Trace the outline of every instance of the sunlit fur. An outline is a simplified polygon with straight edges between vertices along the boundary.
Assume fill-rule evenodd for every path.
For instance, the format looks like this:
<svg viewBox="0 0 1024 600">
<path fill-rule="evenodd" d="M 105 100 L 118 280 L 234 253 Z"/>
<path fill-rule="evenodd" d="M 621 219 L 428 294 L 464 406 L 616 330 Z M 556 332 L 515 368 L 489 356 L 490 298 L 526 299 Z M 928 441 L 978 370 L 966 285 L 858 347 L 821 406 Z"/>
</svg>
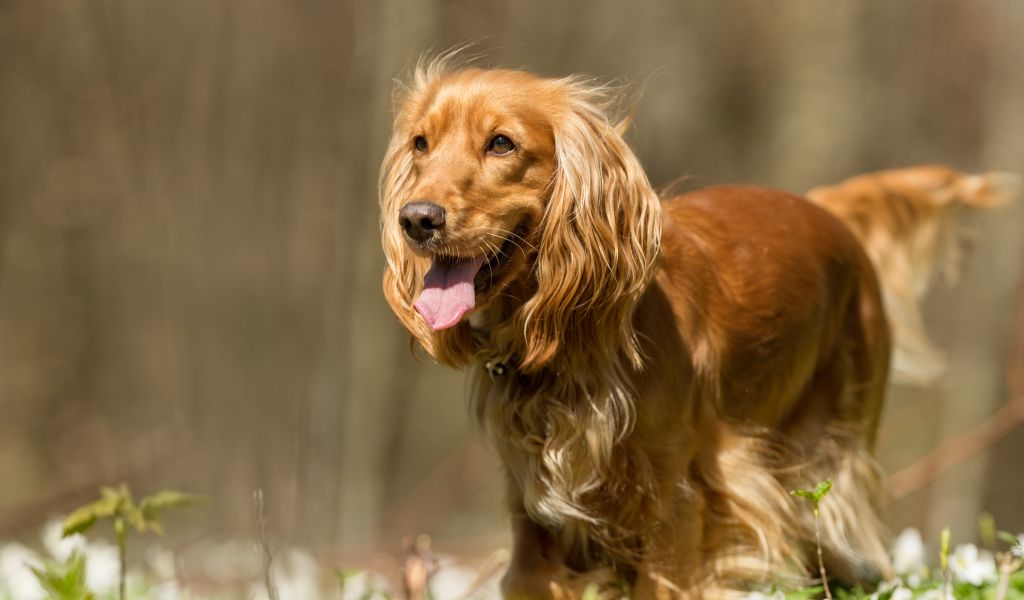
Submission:
<svg viewBox="0 0 1024 600">
<path fill-rule="evenodd" d="M 898 382 L 926 384 L 935 380 L 945 370 L 942 354 L 934 348 L 925 331 L 919 304 L 938 273 L 951 283 L 958 273 L 960 258 L 956 217 L 962 209 L 986 209 L 999 206 L 1013 199 L 1021 189 L 1020 176 L 1006 173 L 965 174 L 943 166 L 931 165 L 885 171 L 854 177 L 836 185 L 819 187 L 808 192 L 808 198 L 828 209 L 847 223 L 864 244 L 882 281 L 887 313 L 894 331 L 893 379 Z"/>
<path fill-rule="evenodd" d="M 870 454 L 886 387 L 890 338 L 880 292 L 868 256 L 849 229 L 823 209 L 795 196 L 755 187 L 716 187 L 660 201 L 610 115 L 608 90 L 577 78 L 548 79 L 517 71 L 452 68 L 442 60 L 421 64 L 397 94 L 394 131 L 381 172 L 382 240 L 388 263 L 383 282 L 387 301 L 417 342 L 439 363 L 473 369 L 473 407 L 484 432 L 506 466 L 514 548 L 502 590 L 511 598 L 578 598 L 587 582 L 597 582 L 606 596 L 628 591 L 633 598 L 712 598 L 741 596 L 752 586 L 812 578 L 814 523 L 809 508 L 788 493 L 830 477 L 836 484 L 822 507 L 822 542 L 829 573 L 848 582 L 866 582 L 891 573 L 877 513 L 879 478 Z M 466 319 L 450 329 L 434 332 L 413 308 L 434 252 L 458 257 L 491 256 L 506 241 L 515 249 Z M 423 199 L 442 205 L 449 216 L 436 246 L 414 250 L 397 222 L 402 205 Z M 487 140 L 497 132 L 512 137 L 518 148 L 506 157 L 487 154 Z M 417 135 L 429 141 L 429 151 L 415 150 Z M 498 363 L 508 370 L 504 374 L 484 367 Z"/>
</svg>

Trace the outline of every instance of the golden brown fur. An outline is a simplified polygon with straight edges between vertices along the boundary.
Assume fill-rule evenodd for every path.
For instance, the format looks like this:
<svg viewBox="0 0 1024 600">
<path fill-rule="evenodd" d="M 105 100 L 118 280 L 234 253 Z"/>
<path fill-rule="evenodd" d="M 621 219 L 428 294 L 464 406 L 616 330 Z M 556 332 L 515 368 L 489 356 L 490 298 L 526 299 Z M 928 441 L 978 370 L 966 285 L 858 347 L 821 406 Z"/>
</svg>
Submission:
<svg viewBox="0 0 1024 600">
<path fill-rule="evenodd" d="M 439 363 L 474 369 L 474 411 L 506 467 L 515 548 L 502 588 L 512 598 L 576 597 L 587 582 L 597 581 L 608 596 L 627 591 L 635 598 L 735 596 L 754 583 L 807 578 L 813 547 L 813 521 L 787 491 L 831 477 L 836 486 L 822 507 L 826 558 L 830 574 L 853 583 L 890 572 L 876 511 L 878 476 L 869 454 L 886 386 L 891 339 L 871 261 L 850 229 L 823 209 L 790 194 L 753 187 L 713 187 L 661 202 L 608 115 L 603 90 L 576 78 L 544 79 L 523 72 L 473 69 L 447 70 L 441 61 L 417 68 L 412 82 L 399 92 L 394 132 L 381 173 L 382 235 L 388 266 L 383 279 L 386 298 L 403 324 Z M 432 262 L 476 257 L 501 258 L 495 272 L 477 273 L 474 309 L 456 325 L 435 331 L 413 308 Z M 425 242 L 412 242 L 399 224 L 399 213 L 407 203 L 426 199 L 444 208 L 445 224 Z M 515 151 L 498 154 L 490 150 L 499 135 L 515 141 Z"/>
<path fill-rule="evenodd" d="M 884 171 L 855 177 L 833 186 L 821 186 L 808 192 L 809 199 L 831 211 L 848 225 L 863 243 L 882 281 L 887 312 L 893 325 L 895 337 L 893 376 L 896 381 L 923 384 L 932 381 L 943 372 L 943 357 L 931 344 L 924 329 L 919 303 L 940 267 L 949 281 L 955 278 L 960 260 L 956 226 L 958 212 L 964 209 L 986 209 L 999 206 L 1013 199 L 1020 189 L 1020 177 L 1005 173 L 965 174 L 943 166 L 931 165 Z"/>
</svg>

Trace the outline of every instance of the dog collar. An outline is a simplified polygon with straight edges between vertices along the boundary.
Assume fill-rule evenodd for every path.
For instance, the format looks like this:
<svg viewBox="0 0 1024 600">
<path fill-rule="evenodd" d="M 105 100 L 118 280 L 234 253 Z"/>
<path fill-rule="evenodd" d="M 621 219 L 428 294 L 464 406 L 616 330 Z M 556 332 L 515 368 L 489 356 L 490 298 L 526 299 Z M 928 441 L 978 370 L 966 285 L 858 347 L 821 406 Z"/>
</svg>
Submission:
<svg viewBox="0 0 1024 600">
<path fill-rule="evenodd" d="M 497 360 L 486 360 L 483 365 L 486 372 L 493 378 L 503 377 L 503 376 L 507 375 L 509 370 L 505 363 Z"/>
</svg>

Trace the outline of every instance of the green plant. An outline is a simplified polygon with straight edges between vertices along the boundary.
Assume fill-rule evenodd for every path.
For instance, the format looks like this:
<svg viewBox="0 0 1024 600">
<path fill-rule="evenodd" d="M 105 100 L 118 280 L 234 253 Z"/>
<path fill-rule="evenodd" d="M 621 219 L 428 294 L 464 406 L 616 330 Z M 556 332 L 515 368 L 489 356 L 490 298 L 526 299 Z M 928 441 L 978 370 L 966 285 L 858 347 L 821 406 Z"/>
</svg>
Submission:
<svg viewBox="0 0 1024 600">
<path fill-rule="evenodd" d="M 949 569 L 949 562 L 951 535 L 949 527 L 945 527 L 940 534 L 940 563 L 942 578 L 943 597 L 946 598 L 952 597 L 952 578 Z"/>
<path fill-rule="evenodd" d="M 592 583 L 585 587 L 582 597 L 582 600 L 599 600 L 600 596 L 599 587 L 595 584 Z"/>
<path fill-rule="evenodd" d="M 999 577 L 995 596 L 996 600 L 1003 600 L 1008 597 L 1011 589 L 1011 581 L 1015 573 L 1019 574 L 1020 569 L 1024 564 L 1024 536 L 1016 536 L 1004 531 L 998 531 L 995 537 L 1009 545 L 1008 551 L 997 553 L 997 562 Z M 1024 585 L 1024 577 L 1017 579 Z"/>
<path fill-rule="evenodd" d="M 90 592 L 86 584 L 86 562 L 85 557 L 77 552 L 73 552 L 64 564 L 54 561 L 48 561 L 42 568 L 36 567 L 31 568 L 41 586 L 51 600 L 95 600 L 94 594 Z"/>
<path fill-rule="evenodd" d="M 813 490 L 799 489 L 791 491 L 792 495 L 811 501 L 815 520 L 815 533 L 819 570 L 825 595 L 828 600 L 832 600 L 832 596 L 827 579 L 827 574 L 824 565 L 820 534 L 820 513 L 819 506 L 821 502 L 832 488 L 832 481 L 828 479 L 817 484 Z"/>
<path fill-rule="evenodd" d="M 366 580 L 365 583 L 358 583 L 355 581 L 361 577 L 366 577 L 366 573 L 356 569 L 333 569 L 333 573 L 340 586 L 340 592 L 343 597 L 352 597 L 347 587 L 352 586 L 359 590 L 358 600 L 390 600 L 392 596 L 387 590 L 376 588 L 371 580 Z"/>
<path fill-rule="evenodd" d="M 126 544 L 129 526 L 138 532 L 152 531 L 162 536 L 163 529 L 159 521 L 160 513 L 167 509 L 191 505 L 203 501 L 201 496 L 170 490 L 161 491 L 146 497 L 136 504 L 131 492 L 125 483 L 117 487 L 101 487 L 101 497 L 97 500 L 76 509 L 64 520 L 63 531 L 64 537 L 88 531 L 98 520 L 111 520 L 117 540 L 120 564 L 119 587 L 119 599 L 125 600 L 126 570 L 127 561 Z"/>
</svg>

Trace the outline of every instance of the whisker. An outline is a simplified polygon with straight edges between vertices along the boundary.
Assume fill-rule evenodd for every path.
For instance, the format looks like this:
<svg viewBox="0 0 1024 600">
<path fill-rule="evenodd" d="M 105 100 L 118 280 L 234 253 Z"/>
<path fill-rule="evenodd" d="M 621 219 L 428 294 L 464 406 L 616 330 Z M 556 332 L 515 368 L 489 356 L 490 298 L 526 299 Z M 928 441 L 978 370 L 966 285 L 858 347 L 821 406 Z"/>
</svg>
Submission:
<svg viewBox="0 0 1024 600">
<path fill-rule="evenodd" d="M 496 257 L 501 254 L 501 249 L 494 244 L 485 239 L 481 241 L 486 245 L 494 250 L 494 256 Z M 488 273 L 489 277 L 493 279 L 493 267 L 489 259 L 486 263 L 488 267 Z"/>
<path fill-rule="evenodd" d="M 489 235 L 501 239 L 503 242 L 508 241 L 514 245 L 525 254 L 526 252 L 523 246 L 527 246 L 530 250 L 537 251 L 538 248 L 520 235 L 511 230 L 511 232 L 498 229 L 481 230 L 480 234 Z"/>
</svg>

